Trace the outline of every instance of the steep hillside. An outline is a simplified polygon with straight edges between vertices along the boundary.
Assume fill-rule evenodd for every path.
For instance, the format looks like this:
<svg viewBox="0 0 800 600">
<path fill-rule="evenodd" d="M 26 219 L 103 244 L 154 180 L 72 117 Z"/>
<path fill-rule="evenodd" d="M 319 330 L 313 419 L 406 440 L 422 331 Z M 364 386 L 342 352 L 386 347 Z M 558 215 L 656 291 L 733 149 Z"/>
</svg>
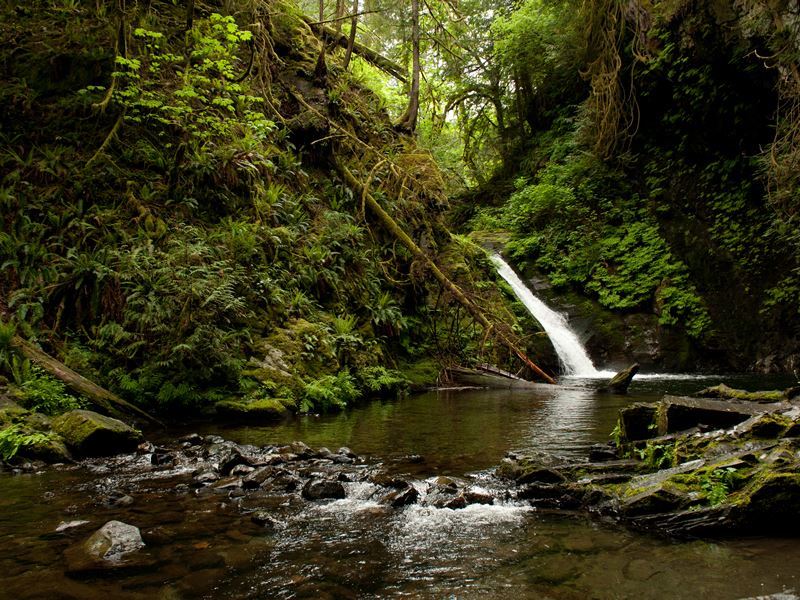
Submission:
<svg viewBox="0 0 800 600">
<path fill-rule="evenodd" d="M 291 2 L 268 0 L 188 4 L 189 8 L 159 1 L 121 3 L 62 0 L 4 4 L 0 17 L 2 161 L 0 260 L 0 304 L 7 338 L 14 331 L 37 341 L 71 367 L 144 406 L 173 411 L 223 401 L 218 407 L 236 412 L 258 400 L 266 411 L 339 409 L 367 394 L 394 393 L 408 382 L 434 383 L 442 365 L 488 358 L 507 365 L 512 354 L 495 339 L 512 340 L 535 355 L 551 351 L 536 329 L 518 306 L 510 308 L 483 253 L 466 240 L 452 237 L 440 218 L 447 205 L 437 164 L 408 137 L 396 133 L 377 96 L 341 68 L 338 50 L 320 57 L 321 43 Z M 470 313 L 429 274 L 430 256 L 498 326 L 487 338 Z M 417 255 L 369 211 L 373 198 L 423 252 Z M 6 351 L 3 367 L 19 381 L 44 376 Z"/>
</svg>

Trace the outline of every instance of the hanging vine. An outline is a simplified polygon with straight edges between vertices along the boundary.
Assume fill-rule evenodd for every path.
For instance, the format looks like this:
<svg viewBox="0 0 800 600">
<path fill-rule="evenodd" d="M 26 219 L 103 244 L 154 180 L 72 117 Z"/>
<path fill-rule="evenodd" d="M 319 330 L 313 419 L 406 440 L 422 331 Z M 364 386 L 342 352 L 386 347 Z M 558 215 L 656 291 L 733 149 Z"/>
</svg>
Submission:
<svg viewBox="0 0 800 600">
<path fill-rule="evenodd" d="M 588 123 L 586 133 L 592 144 L 594 152 L 601 158 L 610 158 L 617 150 L 625 148 L 638 129 L 639 119 L 639 109 L 635 94 L 633 70 L 637 62 L 648 60 L 647 41 L 647 32 L 650 26 L 649 10 L 645 3 L 638 0 L 585 0 L 582 5 L 582 20 L 585 24 L 586 68 L 581 72 L 582 77 L 590 82 L 591 90 L 587 106 Z M 634 60 L 626 77 L 622 52 L 628 30 L 632 35 L 631 48 Z"/>
</svg>

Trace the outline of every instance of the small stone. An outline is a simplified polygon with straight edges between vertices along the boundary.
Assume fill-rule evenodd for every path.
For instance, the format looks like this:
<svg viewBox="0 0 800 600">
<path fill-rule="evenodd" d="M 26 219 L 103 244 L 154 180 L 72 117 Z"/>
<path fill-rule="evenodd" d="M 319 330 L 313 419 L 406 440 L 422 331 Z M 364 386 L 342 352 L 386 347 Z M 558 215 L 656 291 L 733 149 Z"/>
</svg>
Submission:
<svg viewBox="0 0 800 600">
<path fill-rule="evenodd" d="M 230 490 L 238 488 L 241 488 L 243 483 L 241 478 L 233 476 L 218 481 L 211 486 L 215 489 L 222 490 Z"/>
<path fill-rule="evenodd" d="M 196 486 L 204 486 L 219 480 L 219 475 L 211 471 L 206 471 L 196 475 L 193 479 L 193 481 Z"/>
<path fill-rule="evenodd" d="M 192 433 L 182 437 L 178 439 L 178 443 L 187 444 L 190 446 L 199 445 L 203 443 L 203 437 L 196 433 Z"/>
<path fill-rule="evenodd" d="M 251 466 L 243 464 L 235 466 L 230 472 L 231 475 L 245 475 L 252 472 L 256 469 Z"/>
<path fill-rule="evenodd" d="M 87 520 L 74 520 L 72 521 L 63 521 L 59 523 L 55 530 L 56 533 L 63 533 L 70 530 L 78 528 L 91 522 Z"/>
<path fill-rule="evenodd" d="M 251 515 L 251 521 L 257 525 L 264 527 L 265 529 L 272 530 L 276 529 L 278 525 L 278 521 L 271 516 L 267 511 L 257 511 Z"/>
<path fill-rule="evenodd" d="M 155 466 L 159 466 L 174 463 L 174 456 L 170 454 L 153 453 L 151 456 L 151 464 Z"/>
<path fill-rule="evenodd" d="M 357 454 L 353 453 L 351 449 L 347 447 L 340 447 L 337 452 L 339 454 L 353 459 L 357 458 Z"/>
<path fill-rule="evenodd" d="M 319 479 L 312 479 L 305 484 L 302 490 L 302 496 L 308 500 L 331 499 L 342 499 L 346 497 L 346 493 L 342 483 L 335 481 Z"/>
<path fill-rule="evenodd" d="M 134 497 L 117 490 L 115 490 L 110 492 L 103 501 L 103 504 L 109 507 L 118 507 L 122 508 L 130 506 L 134 504 Z"/>
<path fill-rule="evenodd" d="M 273 471 L 270 467 L 260 467 L 245 475 L 242 479 L 242 484 L 245 489 L 257 489 L 272 475 Z"/>
<path fill-rule="evenodd" d="M 397 508 L 418 502 L 419 493 L 415 488 L 409 484 L 404 488 L 395 490 L 385 495 L 382 502 L 391 506 Z"/>
</svg>

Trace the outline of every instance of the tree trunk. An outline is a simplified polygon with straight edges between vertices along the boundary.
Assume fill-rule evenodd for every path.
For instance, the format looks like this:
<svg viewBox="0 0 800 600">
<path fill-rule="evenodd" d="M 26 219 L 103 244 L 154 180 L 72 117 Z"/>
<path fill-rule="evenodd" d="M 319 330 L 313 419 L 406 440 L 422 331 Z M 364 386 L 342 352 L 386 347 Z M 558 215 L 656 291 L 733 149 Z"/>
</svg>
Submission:
<svg viewBox="0 0 800 600">
<path fill-rule="evenodd" d="M 344 61 L 344 69 L 348 69 L 354 47 L 358 24 L 358 18 L 359 0 L 353 0 L 351 27 L 348 39 Z"/>
<path fill-rule="evenodd" d="M 337 0 L 336 6 L 335 17 L 335 30 L 337 34 L 341 34 L 342 30 L 342 17 L 344 16 L 345 6 L 345 0 Z M 358 11 L 354 11 L 354 13 Z"/>
<path fill-rule="evenodd" d="M 85 397 L 91 402 L 113 416 L 130 416 L 135 415 L 143 418 L 150 422 L 163 427 L 162 423 L 141 409 L 133 405 L 82 376 L 36 347 L 32 344 L 18 336 L 14 336 L 11 341 L 11 346 L 17 349 L 27 358 L 41 367 L 50 374 L 66 384 L 73 391 Z"/>
<path fill-rule="evenodd" d="M 326 38 L 324 34 L 320 38 L 320 51 L 315 68 L 315 78 L 318 83 L 324 84 L 327 78 L 326 49 Z M 319 22 L 321 23 L 325 20 L 324 13 L 324 0 L 319 0 Z"/>
<path fill-rule="evenodd" d="M 421 75 L 420 52 L 420 13 L 419 0 L 411 0 L 412 14 L 412 80 L 409 92 L 409 102 L 408 107 L 397 126 L 400 129 L 412 133 L 416 130 L 419 110 L 420 80 Z"/>
</svg>

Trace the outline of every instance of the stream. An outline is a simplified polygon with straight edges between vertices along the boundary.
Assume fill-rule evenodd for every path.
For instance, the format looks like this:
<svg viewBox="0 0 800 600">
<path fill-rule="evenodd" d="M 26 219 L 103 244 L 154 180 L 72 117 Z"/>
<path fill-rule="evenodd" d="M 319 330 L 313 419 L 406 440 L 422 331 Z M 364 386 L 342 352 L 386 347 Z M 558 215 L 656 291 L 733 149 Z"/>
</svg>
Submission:
<svg viewBox="0 0 800 600">
<path fill-rule="evenodd" d="M 800 589 L 800 547 L 794 539 L 749 539 L 677 542 L 638 533 L 580 514 L 546 513 L 509 500 L 457 510 L 415 504 L 394 510 L 373 501 L 369 483 L 348 482 L 346 499 L 308 502 L 297 493 L 259 499 L 244 508 L 268 510 L 280 525 L 267 531 L 242 518 L 242 506 L 217 495 L 175 490 L 178 473 L 170 471 L 135 482 L 130 506 L 110 505 L 105 498 L 119 484 L 113 459 L 89 461 L 79 467 L 20 475 L 0 474 L 0 570 L 3 574 L 1 598 L 405 598 L 684 598 L 693 594 L 709 599 L 745 598 L 776 594 L 775 598 L 795 598 L 792 591 Z M 348 447 L 368 464 L 419 483 L 440 475 L 464 478 L 477 488 L 496 489 L 492 469 L 510 451 L 540 451 L 581 458 L 591 444 L 606 441 L 620 407 L 631 402 L 656 399 L 666 391 L 684 394 L 718 382 L 720 378 L 651 378 L 635 381 L 628 396 L 597 395 L 588 388 L 517 393 L 505 391 L 432 392 L 390 401 L 376 401 L 337 415 L 299 417 L 278 425 L 257 427 L 196 427 L 192 430 L 254 445 L 284 444 L 300 439 L 313 447 Z M 111 518 L 140 527 L 145 541 L 144 558 L 128 569 L 68 576 L 69 549 Z M 782 386 L 786 381 L 724 377 L 724 381 L 744 387 Z M 61 534 L 54 532 L 61 521 L 86 520 L 90 523 Z M 170 431 L 169 440 L 189 431 Z"/>
</svg>

